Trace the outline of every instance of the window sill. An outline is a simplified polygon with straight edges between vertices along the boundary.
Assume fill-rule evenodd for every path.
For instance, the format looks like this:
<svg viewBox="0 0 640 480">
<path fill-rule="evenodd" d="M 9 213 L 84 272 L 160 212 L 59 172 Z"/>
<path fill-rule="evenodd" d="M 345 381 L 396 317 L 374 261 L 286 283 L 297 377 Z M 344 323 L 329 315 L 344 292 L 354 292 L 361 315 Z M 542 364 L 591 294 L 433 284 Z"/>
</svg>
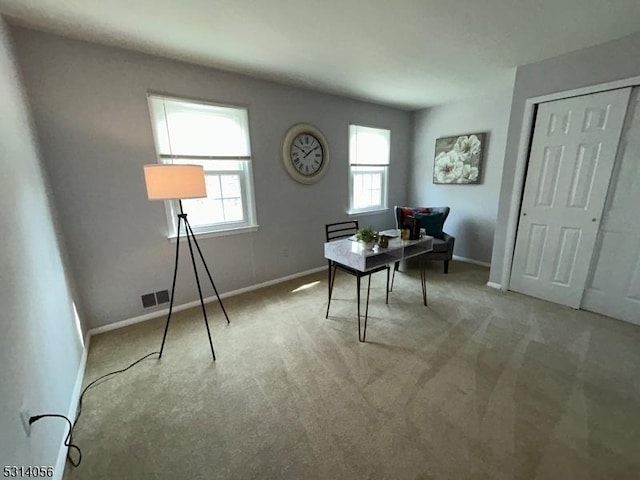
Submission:
<svg viewBox="0 0 640 480">
<path fill-rule="evenodd" d="M 255 232 L 259 230 L 259 225 L 235 228 L 205 232 L 194 232 L 195 237 L 204 239 L 205 238 L 210 238 L 226 236 L 247 233 Z M 172 243 L 177 243 L 177 235 L 173 234 L 168 237 L 168 240 Z M 181 234 L 181 238 L 185 238 L 185 234 Z"/>
<path fill-rule="evenodd" d="M 349 210 L 348 209 L 347 214 L 353 216 L 368 215 L 379 214 L 387 212 L 391 209 L 387 208 L 380 208 L 382 209 L 366 210 Z"/>
</svg>

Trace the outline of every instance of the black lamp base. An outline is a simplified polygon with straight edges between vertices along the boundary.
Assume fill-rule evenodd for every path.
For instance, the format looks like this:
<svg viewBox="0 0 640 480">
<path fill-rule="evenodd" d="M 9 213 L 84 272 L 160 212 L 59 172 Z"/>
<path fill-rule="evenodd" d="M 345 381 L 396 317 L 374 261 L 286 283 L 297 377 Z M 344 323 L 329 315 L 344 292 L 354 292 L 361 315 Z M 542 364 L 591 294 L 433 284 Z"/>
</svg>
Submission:
<svg viewBox="0 0 640 480">
<path fill-rule="evenodd" d="M 166 323 L 159 356 L 161 358 L 172 314 L 174 299 L 176 280 L 178 268 L 180 236 L 182 226 L 184 223 L 185 234 L 188 243 L 190 255 L 199 295 L 200 302 L 212 354 L 214 362 L 216 359 L 214 348 L 209 326 L 198 273 L 194 253 L 193 245 L 194 245 L 205 269 L 228 324 L 230 321 L 210 272 L 187 217 L 183 210 L 181 201 L 179 201 L 180 211 L 178 215 L 178 224 L 176 244 L 176 251 L 169 312 Z"/>
</svg>

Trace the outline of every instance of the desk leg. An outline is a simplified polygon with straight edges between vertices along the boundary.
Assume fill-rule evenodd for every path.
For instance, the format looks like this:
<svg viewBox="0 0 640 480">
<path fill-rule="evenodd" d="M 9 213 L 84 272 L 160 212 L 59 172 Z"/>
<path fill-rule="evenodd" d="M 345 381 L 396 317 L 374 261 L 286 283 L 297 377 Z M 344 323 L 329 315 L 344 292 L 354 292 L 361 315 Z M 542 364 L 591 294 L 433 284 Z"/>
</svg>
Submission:
<svg viewBox="0 0 640 480">
<path fill-rule="evenodd" d="M 389 288 L 390 272 L 390 268 L 387 268 L 386 288 L 386 304 L 388 304 L 389 294 Z"/>
<path fill-rule="evenodd" d="M 369 301 L 370 291 L 371 275 L 369 275 L 368 278 L 367 296 L 366 300 L 365 319 L 364 325 L 362 342 L 365 342 L 366 331 L 367 325 L 368 315 L 368 311 Z"/>
<path fill-rule="evenodd" d="M 329 261 L 328 276 L 328 303 L 325 318 L 328 318 L 329 309 L 332 296 L 332 292 L 335 280 L 335 275 L 336 269 L 335 265 L 332 270 L 332 266 L 331 261 Z"/>
<path fill-rule="evenodd" d="M 360 295 L 361 281 L 361 277 L 357 276 L 357 305 L 358 327 L 358 332 L 359 340 L 362 341 L 361 338 L 361 330 L 360 317 L 361 319 L 360 310 Z"/>
<path fill-rule="evenodd" d="M 393 269 L 393 273 L 390 287 L 389 286 L 388 291 L 392 291 L 393 289 L 393 285 L 395 277 L 395 272 L 399 270 L 399 262 L 395 262 Z"/>
<path fill-rule="evenodd" d="M 427 298 L 426 277 L 426 272 L 424 262 L 420 262 L 421 288 L 422 286 L 423 303 L 426 307 L 427 305 Z"/>
<path fill-rule="evenodd" d="M 359 275 L 357 278 L 357 299 L 358 307 L 357 311 L 358 315 L 358 334 L 360 342 L 365 342 L 368 316 L 368 310 L 370 291 L 371 275 L 368 275 L 368 281 L 366 301 L 365 310 L 364 321 L 364 325 L 362 329 L 361 328 L 360 300 L 360 296 L 361 278 Z"/>
</svg>

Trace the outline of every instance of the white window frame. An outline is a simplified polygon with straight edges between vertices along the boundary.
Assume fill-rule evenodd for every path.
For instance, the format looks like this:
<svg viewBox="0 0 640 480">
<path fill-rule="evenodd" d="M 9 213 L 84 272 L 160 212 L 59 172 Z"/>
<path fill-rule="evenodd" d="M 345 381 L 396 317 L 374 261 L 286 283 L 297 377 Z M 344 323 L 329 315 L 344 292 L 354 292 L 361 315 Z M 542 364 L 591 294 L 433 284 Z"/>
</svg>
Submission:
<svg viewBox="0 0 640 480">
<path fill-rule="evenodd" d="M 349 152 L 349 214 L 357 214 L 379 212 L 388 210 L 388 189 L 390 158 L 391 136 L 391 130 L 387 129 L 362 125 L 350 124 L 348 132 Z M 355 181 L 358 174 L 370 174 L 379 173 L 382 175 L 381 186 L 380 203 L 358 208 L 354 206 Z M 361 131 L 367 131 L 386 136 L 388 149 L 386 153 L 386 160 L 377 159 L 374 163 L 363 154 L 358 155 L 355 140 L 355 136 Z"/>
<path fill-rule="evenodd" d="M 241 200 L 244 221 L 213 222 L 209 224 L 192 225 L 193 232 L 200 237 L 212 237 L 253 231 L 257 231 L 258 227 L 256 215 L 249 127 L 247 108 L 242 106 L 223 104 L 153 93 L 147 93 L 157 159 L 158 163 L 165 164 L 178 163 L 196 163 L 205 165 L 205 176 L 232 175 L 239 175 L 240 179 Z M 171 151 L 171 143 L 168 124 L 165 131 L 158 133 L 161 113 L 154 113 L 154 102 L 163 101 L 182 103 L 186 105 L 209 106 L 219 108 L 236 110 L 245 117 L 244 127 L 247 143 L 248 155 L 229 156 L 203 155 L 186 155 Z M 179 204 L 177 200 L 164 201 L 167 220 L 168 230 L 167 237 L 174 242 L 177 236 Z M 223 162 L 232 161 L 239 167 L 234 169 L 220 169 L 214 165 L 213 161 Z M 162 151 L 159 135 L 165 135 L 168 139 L 169 151 Z M 211 168 L 206 167 L 209 160 L 212 164 Z M 185 207 L 185 212 L 188 216 L 189 212 Z M 182 230 L 181 237 L 186 234 Z"/>
</svg>

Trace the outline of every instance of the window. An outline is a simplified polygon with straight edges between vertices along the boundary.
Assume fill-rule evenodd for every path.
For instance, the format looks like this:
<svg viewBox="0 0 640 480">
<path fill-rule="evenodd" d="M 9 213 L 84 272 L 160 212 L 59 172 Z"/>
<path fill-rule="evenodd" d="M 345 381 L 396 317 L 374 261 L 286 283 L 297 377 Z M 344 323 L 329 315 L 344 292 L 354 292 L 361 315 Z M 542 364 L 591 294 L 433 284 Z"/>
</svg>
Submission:
<svg viewBox="0 0 640 480">
<path fill-rule="evenodd" d="M 149 103 L 157 155 L 159 163 L 184 164 L 195 164 L 204 166 L 207 197 L 200 199 L 187 199 L 182 201 L 184 210 L 195 233 L 206 233 L 236 231 L 256 227 L 252 182 L 250 145 L 247 109 L 225 106 L 149 94 Z M 177 202 L 166 202 L 170 237 L 177 236 Z"/>
<path fill-rule="evenodd" d="M 390 158 L 390 131 L 388 130 L 355 125 L 349 125 L 349 159 L 350 163 L 349 176 L 350 204 L 349 213 L 358 213 L 370 211 L 382 210 L 387 208 L 387 197 L 388 173 Z"/>
</svg>

